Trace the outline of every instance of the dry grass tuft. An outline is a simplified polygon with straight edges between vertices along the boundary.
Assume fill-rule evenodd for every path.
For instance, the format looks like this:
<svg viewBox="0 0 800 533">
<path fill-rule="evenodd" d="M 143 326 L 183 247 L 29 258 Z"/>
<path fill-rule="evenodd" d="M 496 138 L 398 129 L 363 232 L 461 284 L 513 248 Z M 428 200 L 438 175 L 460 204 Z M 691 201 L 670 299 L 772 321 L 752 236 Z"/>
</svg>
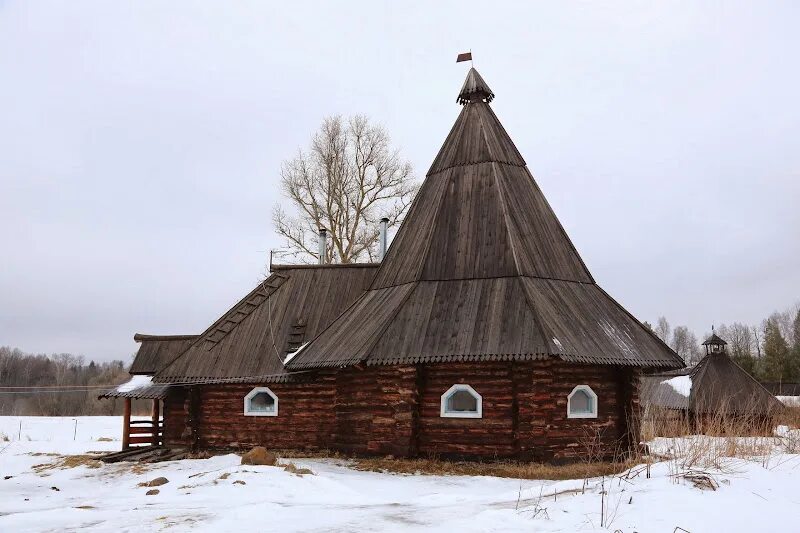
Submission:
<svg viewBox="0 0 800 533">
<path fill-rule="evenodd" d="M 788 406 L 780 413 L 776 417 L 776 422 L 779 424 L 788 426 L 790 428 L 800 428 L 800 407 Z"/>
<path fill-rule="evenodd" d="M 318 459 L 342 459 L 348 457 L 340 452 L 326 449 L 318 450 L 306 450 L 284 449 L 270 449 L 270 451 L 279 457 L 289 457 L 299 459 L 317 458 Z"/>
<path fill-rule="evenodd" d="M 91 455 L 72 455 L 68 456 L 57 456 L 58 459 L 50 463 L 38 464 L 33 466 L 32 469 L 37 473 L 42 473 L 49 470 L 73 468 L 81 466 L 85 466 L 89 468 L 98 468 L 102 466 L 102 462 L 98 460 L 97 456 Z"/>
<path fill-rule="evenodd" d="M 299 475 L 307 475 L 309 474 L 314 475 L 313 471 L 307 468 L 301 468 L 296 466 L 295 464 L 290 462 L 285 464 L 279 463 L 278 466 L 282 466 L 287 472 Z"/>
<path fill-rule="evenodd" d="M 351 465 L 355 470 L 407 474 L 482 476 L 489 476 L 505 478 L 559 480 L 590 478 L 618 474 L 634 465 L 628 462 L 606 462 L 578 463 L 563 465 L 554 465 L 538 463 L 505 461 L 499 462 L 460 462 L 429 459 L 365 458 L 367 459 L 354 459 Z"/>
</svg>

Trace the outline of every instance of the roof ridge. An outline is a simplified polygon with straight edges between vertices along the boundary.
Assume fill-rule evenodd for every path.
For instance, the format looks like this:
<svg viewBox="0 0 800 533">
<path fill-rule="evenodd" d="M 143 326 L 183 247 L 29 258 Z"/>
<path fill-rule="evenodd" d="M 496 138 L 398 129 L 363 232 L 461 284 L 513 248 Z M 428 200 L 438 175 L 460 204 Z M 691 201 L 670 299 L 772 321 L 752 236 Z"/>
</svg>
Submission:
<svg viewBox="0 0 800 533">
<path fill-rule="evenodd" d="M 288 264 L 284 265 L 278 264 L 270 264 L 270 271 L 281 270 L 308 269 L 342 268 L 376 268 L 380 266 L 380 262 L 371 263 L 336 263 L 314 264 Z"/>
<path fill-rule="evenodd" d="M 191 334 L 183 335 L 179 334 L 173 335 L 156 335 L 136 333 L 134 335 L 134 342 L 155 341 L 187 340 L 198 338 L 200 336 L 197 334 Z"/>
</svg>

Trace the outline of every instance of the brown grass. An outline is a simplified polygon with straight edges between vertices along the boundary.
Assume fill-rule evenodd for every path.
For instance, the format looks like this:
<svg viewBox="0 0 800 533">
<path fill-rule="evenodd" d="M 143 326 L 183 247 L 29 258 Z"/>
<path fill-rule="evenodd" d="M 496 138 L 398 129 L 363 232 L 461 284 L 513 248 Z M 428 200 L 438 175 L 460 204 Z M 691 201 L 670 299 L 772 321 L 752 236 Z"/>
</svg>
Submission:
<svg viewBox="0 0 800 533">
<path fill-rule="evenodd" d="M 339 459 L 347 462 L 341 465 L 363 471 L 384 472 L 402 474 L 485 476 L 520 479 L 534 479 L 555 480 L 582 479 L 617 474 L 626 470 L 639 463 L 633 460 L 625 461 L 602 461 L 592 460 L 563 465 L 555 465 L 531 462 L 513 461 L 494 461 L 486 462 L 464 461 L 451 461 L 434 458 L 423 458 L 411 459 L 388 457 L 361 458 L 349 456 L 332 450 L 298 450 L 276 449 L 270 451 L 283 458 L 301 459 L 306 458 L 329 459 Z"/>
<path fill-rule="evenodd" d="M 606 462 L 578 463 L 563 465 L 556 465 L 528 462 L 460 462 L 430 459 L 366 458 L 353 460 L 352 465 L 355 470 L 407 474 L 482 476 L 489 476 L 505 478 L 525 479 L 561 480 L 591 478 L 620 473 L 631 467 L 634 463 L 622 462 Z"/>
<path fill-rule="evenodd" d="M 68 456 L 59 456 L 55 461 L 48 463 L 33 465 L 32 469 L 37 473 L 41 473 L 49 470 L 73 468 L 81 466 L 85 466 L 89 468 L 99 468 L 103 464 L 98 460 L 97 456 L 91 455 L 72 455 Z"/>
<path fill-rule="evenodd" d="M 677 474 L 688 469 L 706 469 L 713 468 L 726 471 L 736 468 L 734 459 L 753 461 L 768 467 L 774 460 L 775 455 L 781 453 L 794 453 L 800 450 L 800 438 L 795 431 L 782 436 L 775 434 L 776 425 L 787 425 L 790 429 L 800 427 L 800 409 L 785 409 L 777 411 L 773 416 L 765 416 L 754 406 L 746 406 L 733 414 L 723 405 L 717 412 L 700 416 L 691 417 L 684 412 L 649 407 L 642 423 L 643 438 L 648 441 L 660 436 L 666 439 L 666 455 L 651 458 L 669 461 L 671 467 Z"/>
<path fill-rule="evenodd" d="M 313 471 L 307 468 L 301 468 L 297 467 L 294 463 L 288 462 L 290 463 L 278 463 L 277 467 L 278 466 L 283 467 L 285 471 L 299 475 L 306 475 L 310 474 L 313 475 L 314 473 Z"/>
<path fill-rule="evenodd" d="M 776 422 L 779 424 L 788 426 L 790 428 L 800 428 L 800 407 L 786 407 L 783 411 L 776 416 Z"/>
</svg>

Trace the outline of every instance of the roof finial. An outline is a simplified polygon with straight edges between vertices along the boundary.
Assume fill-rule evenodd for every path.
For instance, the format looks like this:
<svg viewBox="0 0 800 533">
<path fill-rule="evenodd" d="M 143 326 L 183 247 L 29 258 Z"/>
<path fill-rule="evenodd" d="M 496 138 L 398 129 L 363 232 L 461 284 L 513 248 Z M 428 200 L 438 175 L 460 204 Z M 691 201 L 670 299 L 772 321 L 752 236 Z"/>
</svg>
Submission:
<svg viewBox="0 0 800 533">
<path fill-rule="evenodd" d="M 469 71 L 461 90 L 456 101 L 460 104 L 464 105 L 470 102 L 484 101 L 488 103 L 492 101 L 495 95 L 491 90 L 486 82 L 473 66 Z"/>
</svg>

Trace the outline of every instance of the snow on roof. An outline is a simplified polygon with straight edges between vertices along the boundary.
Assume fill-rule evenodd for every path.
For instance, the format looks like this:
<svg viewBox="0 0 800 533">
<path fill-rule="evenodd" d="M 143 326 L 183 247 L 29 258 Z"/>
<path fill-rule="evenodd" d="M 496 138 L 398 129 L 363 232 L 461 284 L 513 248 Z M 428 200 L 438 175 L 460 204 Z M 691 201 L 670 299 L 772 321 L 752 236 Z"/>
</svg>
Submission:
<svg viewBox="0 0 800 533">
<path fill-rule="evenodd" d="M 687 375 L 675 377 L 662 381 L 662 383 L 670 386 L 677 393 L 685 397 L 689 398 L 692 388 L 692 382 L 691 377 Z"/>
<path fill-rule="evenodd" d="M 143 388 L 150 386 L 152 383 L 152 376 L 142 375 L 133 375 L 130 380 L 117 386 L 115 390 L 117 392 L 123 393 L 130 392 Z"/>
<path fill-rule="evenodd" d="M 298 349 L 293 352 L 289 354 L 283 362 L 285 364 L 287 363 L 302 351 L 310 342 L 311 341 L 308 341 L 300 346 Z"/>
<path fill-rule="evenodd" d="M 164 399 L 168 393 L 169 384 L 159 383 L 152 383 L 152 376 L 146 375 L 133 375 L 129 380 L 99 395 L 100 398 L 117 398 L 121 397 L 128 398 L 153 399 Z"/>
</svg>

